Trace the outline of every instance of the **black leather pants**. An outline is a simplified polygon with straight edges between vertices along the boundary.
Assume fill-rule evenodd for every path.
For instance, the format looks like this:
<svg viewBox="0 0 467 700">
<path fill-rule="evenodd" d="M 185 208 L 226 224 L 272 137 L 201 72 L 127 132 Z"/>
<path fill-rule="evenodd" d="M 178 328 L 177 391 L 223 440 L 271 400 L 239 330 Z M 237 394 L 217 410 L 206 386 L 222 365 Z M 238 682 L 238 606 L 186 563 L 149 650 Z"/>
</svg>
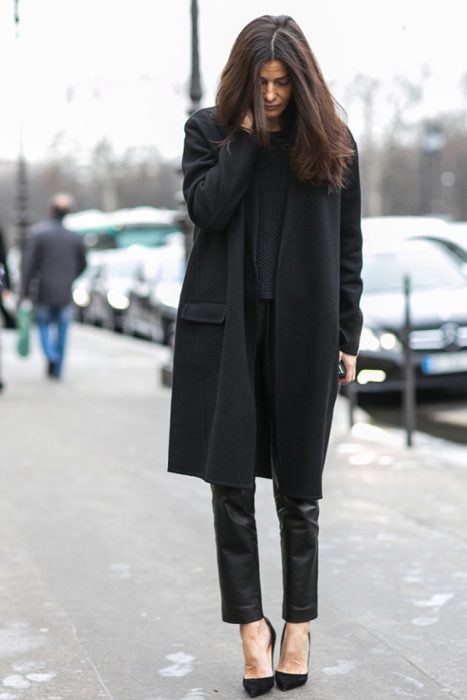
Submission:
<svg viewBox="0 0 467 700">
<path fill-rule="evenodd" d="M 317 617 L 318 541 L 318 527 L 319 505 L 317 500 L 298 499 L 281 494 L 275 477 L 273 368 L 274 364 L 273 331 L 273 300 L 258 300 L 258 329 L 256 343 L 256 396 L 258 420 L 269 427 L 271 443 L 273 490 L 280 527 L 283 580 L 283 619 L 290 622 L 305 622 Z M 222 605 L 222 620 L 232 623 L 247 623 L 263 617 L 254 498 L 256 488 L 244 489 L 211 484 L 218 567 Z"/>
</svg>

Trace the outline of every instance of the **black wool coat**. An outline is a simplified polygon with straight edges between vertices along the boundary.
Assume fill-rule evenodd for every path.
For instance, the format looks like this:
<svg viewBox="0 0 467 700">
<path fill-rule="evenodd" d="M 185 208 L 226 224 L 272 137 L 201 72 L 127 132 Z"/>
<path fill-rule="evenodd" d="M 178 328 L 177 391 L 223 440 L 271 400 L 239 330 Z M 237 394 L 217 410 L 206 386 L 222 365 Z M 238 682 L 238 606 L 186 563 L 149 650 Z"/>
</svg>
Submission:
<svg viewBox="0 0 467 700">
<path fill-rule="evenodd" d="M 184 193 L 190 217 L 195 224 L 194 241 L 182 288 L 176 326 L 169 445 L 169 471 L 196 476 L 211 483 L 251 488 L 256 476 L 271 477 L 270 450 L 257 430 L 254 381 L 254 348 L 257 308 L 255 261 L 258 204 L 254 169 L 261 146 L 256 137 L 242 130 L 227 146 L 219 144 L 228 134 L 212 108 L 198 110 L 187 120 L 183 159 Z M 338 383 L 338 350 L 357 355 L 362 319 L 359 303 L 362 288 L 361 267 L 360 189 L 357 154 L 352 163 L 348 185 L 340 191 L 329 194 L 326 187 L 301 183 L 290 173 L 275 288 L 275 396 L 277 471 L 279 486 L 285 495 L 306 498 L 322 498 L 322 474 Z"/>
</svg>

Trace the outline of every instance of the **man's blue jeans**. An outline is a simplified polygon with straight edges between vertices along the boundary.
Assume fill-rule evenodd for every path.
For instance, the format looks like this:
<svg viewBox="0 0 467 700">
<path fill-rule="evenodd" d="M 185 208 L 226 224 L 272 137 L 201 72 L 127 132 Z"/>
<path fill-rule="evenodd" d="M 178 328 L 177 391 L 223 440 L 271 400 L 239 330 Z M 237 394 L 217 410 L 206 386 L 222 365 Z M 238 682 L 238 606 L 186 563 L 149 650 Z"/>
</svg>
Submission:
<svg viewBox="0 0 467 700">
<path fill-rule="evenodd" d="M 46 305 L 37 305 L 35 311 L 35 315 L 39 330 L 41 344 L 45 356 L 48 362 L 54 364 L 54 376 L 58 377 L 61 376 L 63 365 L 66 342 L 68 329 L 71 318 L 71 306 L 58 307 L 54 307 Z"/>
</svg>

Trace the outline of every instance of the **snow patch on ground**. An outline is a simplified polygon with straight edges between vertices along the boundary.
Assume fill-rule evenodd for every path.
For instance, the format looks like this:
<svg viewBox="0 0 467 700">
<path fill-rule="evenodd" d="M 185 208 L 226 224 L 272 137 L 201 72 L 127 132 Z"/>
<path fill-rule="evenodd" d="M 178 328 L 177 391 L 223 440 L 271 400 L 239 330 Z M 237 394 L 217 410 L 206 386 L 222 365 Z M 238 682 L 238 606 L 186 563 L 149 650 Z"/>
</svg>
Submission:
<svg viewBox="0 0 467 700">
<path fill-rule="evenodd" d="M 178 652 L 167 655 L 167 658 L 172 664 L 159 670 L 159 672 L 162 676 L 169 677 L 182 677 L 187 675 L 193 671 L 193 663 L 196 657 L 185 653 L 186 652 Z"/>
<path fill-rule="evenodd" d="M 342 659 L 338 659 L 336 666 L 327 667 L 323 668 L 322 672 L 327 675 L 344 675 L 349 673 L 353 671 L 355 667 L 354 663 L 350 661 Z"/>
</svg>

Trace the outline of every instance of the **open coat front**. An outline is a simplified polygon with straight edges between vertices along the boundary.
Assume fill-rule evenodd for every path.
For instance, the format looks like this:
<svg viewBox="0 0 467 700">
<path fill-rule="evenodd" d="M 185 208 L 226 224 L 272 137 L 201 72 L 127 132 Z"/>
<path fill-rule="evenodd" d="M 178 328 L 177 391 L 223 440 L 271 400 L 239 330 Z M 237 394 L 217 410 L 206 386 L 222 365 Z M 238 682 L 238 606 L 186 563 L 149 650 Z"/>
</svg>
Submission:
<svg viewBox="0 0 467 700">
<path fill-rule="evenodd" d="M 176 328 L 169 448 L 169 471 L 200 477 L 209 482 L 240 487 L 252 487 L 255 476 L 271 476 L 270 450 L 257 430 L 254 385 L 254 349 L 257 297 L 255 266 L 257 199 L 255 183 L 255 167 L 260 145 L 255 136 L 241 131 L 228 146 L 218 144 L 228 135 L 212 108 L 199 110 L 187 120 L 183 160 L 184 188 L 189 214 L 195 225 L 194 241 L 182 289 Z M 303 498 L 322 498 L 321 480 L 338 383 L 338 350 L 357 355 L 362 320 L 359 304 L 361 292 L 361 244 L 358 156 L 354 158 L 347 188 L 329 195 L 326 188 L 298 182 L 291 172 L 277 272 L 275 298 L 275 366 L 277 475 L 282 493 Z"/>
</svg>

